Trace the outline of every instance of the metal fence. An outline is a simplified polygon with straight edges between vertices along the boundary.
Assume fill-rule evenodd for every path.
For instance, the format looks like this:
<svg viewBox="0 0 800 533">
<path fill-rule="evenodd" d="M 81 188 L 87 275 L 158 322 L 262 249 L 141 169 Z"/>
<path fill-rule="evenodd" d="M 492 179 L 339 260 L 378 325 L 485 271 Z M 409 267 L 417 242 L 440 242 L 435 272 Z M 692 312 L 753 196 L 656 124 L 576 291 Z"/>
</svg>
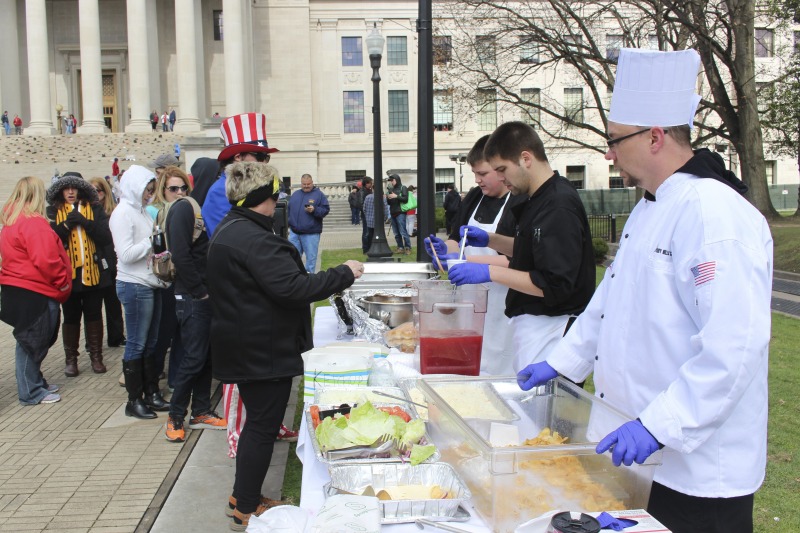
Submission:
<svg viewBox="0 0 800 533">
<path fill-rule="evenodd" d="M 768 185 L 770 198 L 775 209 L 780 210 L 796 210 L 798 203 L 798 184 L 788 184 L 784 185 Z"/>
<path fill-rule="evenodd" d="M 609 242 L 616 242 L 617 232 L 617 224 L 616 215 L 612 214 L 606 215 L 588 215 L 588 219 L 590 227 L 591 235 L 594 238 L 602 238 Z"/>
</svg>

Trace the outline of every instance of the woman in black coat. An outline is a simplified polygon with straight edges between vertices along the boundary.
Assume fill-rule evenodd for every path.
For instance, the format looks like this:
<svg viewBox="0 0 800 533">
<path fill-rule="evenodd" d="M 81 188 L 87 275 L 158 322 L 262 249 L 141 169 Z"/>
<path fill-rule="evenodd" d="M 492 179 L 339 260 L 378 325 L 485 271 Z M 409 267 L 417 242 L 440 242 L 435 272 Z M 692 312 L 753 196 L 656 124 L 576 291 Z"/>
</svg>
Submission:
<svg viewBox="0 0 800 533">
<path fill-rule="evenodd" d="M 307 273 L 297 250 L 291 243 L 273 232 L 273 216 L 280 188 L 277 170 L 265 163 L 241 162 L 226 167 L 226 195 L 234 206 L 217 227 L 209 247 L 207 269 L 208 286 L 212 309 L 211 342 L 213 375 L 222 383 L 236 383 L 248 416 L 239 439 L 234 487 L 228 504 L 234 509 L 232 529 L 244 531 L 252 514 L 258 515 L 277 502 L 259 496 L 268 469 L 274 444 L 288 403 L 293 378 L 303 373 L 302 353 L 312 347 L 310 304 L 348 287 L 364 272 L 361 263 L 352 261 L 316 274 Z"/>
<path fill-rule="evenodd" d="M 97 193 L 93 186 L 78 173 L 68 172 L 52 184 L 47 192 L 48 207 L 46 213 L 51 226 L 63 243 L 72 267 L 72 292 L 68 300 L 62 304 L 64 319 L 62 327 L 62 337 L 66 360 L 65 373 L 66 377 L 76 377 L 79 373 L 77 358 L 79 353 L 81 321 L 83 315 L 92 369 L 96 373 L 106 373 L 106 368 L 103 362 L 103 330 L 102 309 L 103 289 L 113 283 L 109 261 L 102 251 L 113 242 L 108 223 L 109 218 L 99 201 Z"/>
</svg>

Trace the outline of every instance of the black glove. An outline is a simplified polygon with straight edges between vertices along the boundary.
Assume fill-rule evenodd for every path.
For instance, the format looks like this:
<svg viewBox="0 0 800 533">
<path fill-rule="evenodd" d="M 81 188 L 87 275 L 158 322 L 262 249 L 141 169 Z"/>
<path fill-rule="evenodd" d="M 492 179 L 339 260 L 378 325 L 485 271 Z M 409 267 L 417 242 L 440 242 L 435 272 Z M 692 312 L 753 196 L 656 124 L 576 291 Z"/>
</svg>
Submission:
<svg viewBox="0 0 800 533">
<path fill-rule="evenodd" d="M 87 218 L 77 210 L 73 210 L 68 214 L 66 218 L 66 222 L 69 228 L 73 228 L 79 225 L 86 225 Z"/>
</svg>

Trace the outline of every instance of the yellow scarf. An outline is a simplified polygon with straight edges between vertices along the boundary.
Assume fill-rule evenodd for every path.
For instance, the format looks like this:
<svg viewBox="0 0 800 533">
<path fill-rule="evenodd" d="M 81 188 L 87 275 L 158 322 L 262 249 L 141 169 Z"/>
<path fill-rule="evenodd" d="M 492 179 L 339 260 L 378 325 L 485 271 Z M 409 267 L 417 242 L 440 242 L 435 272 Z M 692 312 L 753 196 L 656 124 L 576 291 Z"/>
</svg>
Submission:
<svg viewBox="0 0 800 533">
<path fill-rule="evenodd" d="M 84 286 L 89 287 L 98 285 L 100 280 L 100 272 L 94 258 L 96 250 L 94 241 L 87 235 L 83 226 L 79 225 L 71 229 L 66 250 L 72 266 L 72 279 L 75 280 L 77 276 L 77 269 L 82 268 L 81 282 Z M 56 224 L 63 223 L 74 207 L 70 204 L 64 204 L 58 211 L 56 215 Z M 88 220 L 94 220 L 91 204 L 81 202 L 78 208 L 79 212 Z"/>
</svg>

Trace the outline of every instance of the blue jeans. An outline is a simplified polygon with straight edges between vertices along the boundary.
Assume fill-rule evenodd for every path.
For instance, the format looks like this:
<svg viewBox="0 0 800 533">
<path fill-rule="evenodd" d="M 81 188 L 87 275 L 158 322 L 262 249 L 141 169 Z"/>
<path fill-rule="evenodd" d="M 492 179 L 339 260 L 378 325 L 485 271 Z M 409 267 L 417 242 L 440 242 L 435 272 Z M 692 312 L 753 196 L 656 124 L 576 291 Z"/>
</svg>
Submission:
<svg viewBox="0 0 800 533">
<path fill-rule="evenodd" d="M 360 215 L 361 213 L 359 208 L 351 207 L 351 224 L 356 225 L 360 224 Z"/>
<path fill-rule="evenodd" d="M 124 361 L 153 357 L 157 340 L 161 310 L 161 293 L 156 289 L 140 284 L 116 280 L 116 288 L 118 297 L 123 306 L 128 335 L 123 357 Z"/>
<path fill-rule="evenodd" d="M 295 247 L 299 251 L 301 255 L 305 253 L 306 259 L 306 263 L 305 264 L 307 272 L 314 273 L 316 265 L 320 237 L 320 233 L 304 234 L 298 234 L 290 231 L 289 236 L 289 240 Z"/>
<path fill-rule="evenodd" d="M 391 215 L 391 225 L 396 241 L 398 248 L 402 248 L 411 249 L 411 241 L 406 228 L 407 216 L 404 212 L 396 215 Z"/>
<path fill-rule="evenodd" d="M 8 137 L 11 133 L 11 130 L 10 123 L 4 123 L 3 125 L 5 130 L 5 133 Z"/>
<path fill-rule="evenodd" d="M 175 295 L 175 309 L 181 340 L 182 338 L 180 364 L 172 383 L 174 390 L 171 400 L 170 418 L 183 420 L 191 397 L 192 409 L 192 416 L 196 417 L 208 413 L 212 410 L 210 397 L 211 377 L 210 334 L 212 310 L 210 299 L 195 300 L 189 295 Z"/>
<path fill-rule="evenodd" d="M 362 230 L 362 251 L 365 255 L 370 248 L 371 244 L 372 236 L 374 233 L 374 228 L 368 228 L 367 223 L 366 216 L 361 216 Z"/>
<path fill-rule="evenodd" d="M 54 300 L 49 300 L 47 312 L 49 320 L 39 320 L 32 327 L 40 331 L 27 330 L 18 334 L 27 335 L 28 344 L 34 340 L 32 334 L 38 337 L 36 351 L 40 353 L 29 353 L 23 346 L 18 340 L 15 351 L 15 371 L 18 389 L 19 402 L 23 405 L 35 405 L 40 403 L 43 398 L 49 394 L 47 390 L 47 383 L 41 372 L 41 365 L 44 358 L 42 352 L 46 354 L 47 348 L 58 326 L 60 314 L 60 308 L 58 302 Z"/>
</svg>

